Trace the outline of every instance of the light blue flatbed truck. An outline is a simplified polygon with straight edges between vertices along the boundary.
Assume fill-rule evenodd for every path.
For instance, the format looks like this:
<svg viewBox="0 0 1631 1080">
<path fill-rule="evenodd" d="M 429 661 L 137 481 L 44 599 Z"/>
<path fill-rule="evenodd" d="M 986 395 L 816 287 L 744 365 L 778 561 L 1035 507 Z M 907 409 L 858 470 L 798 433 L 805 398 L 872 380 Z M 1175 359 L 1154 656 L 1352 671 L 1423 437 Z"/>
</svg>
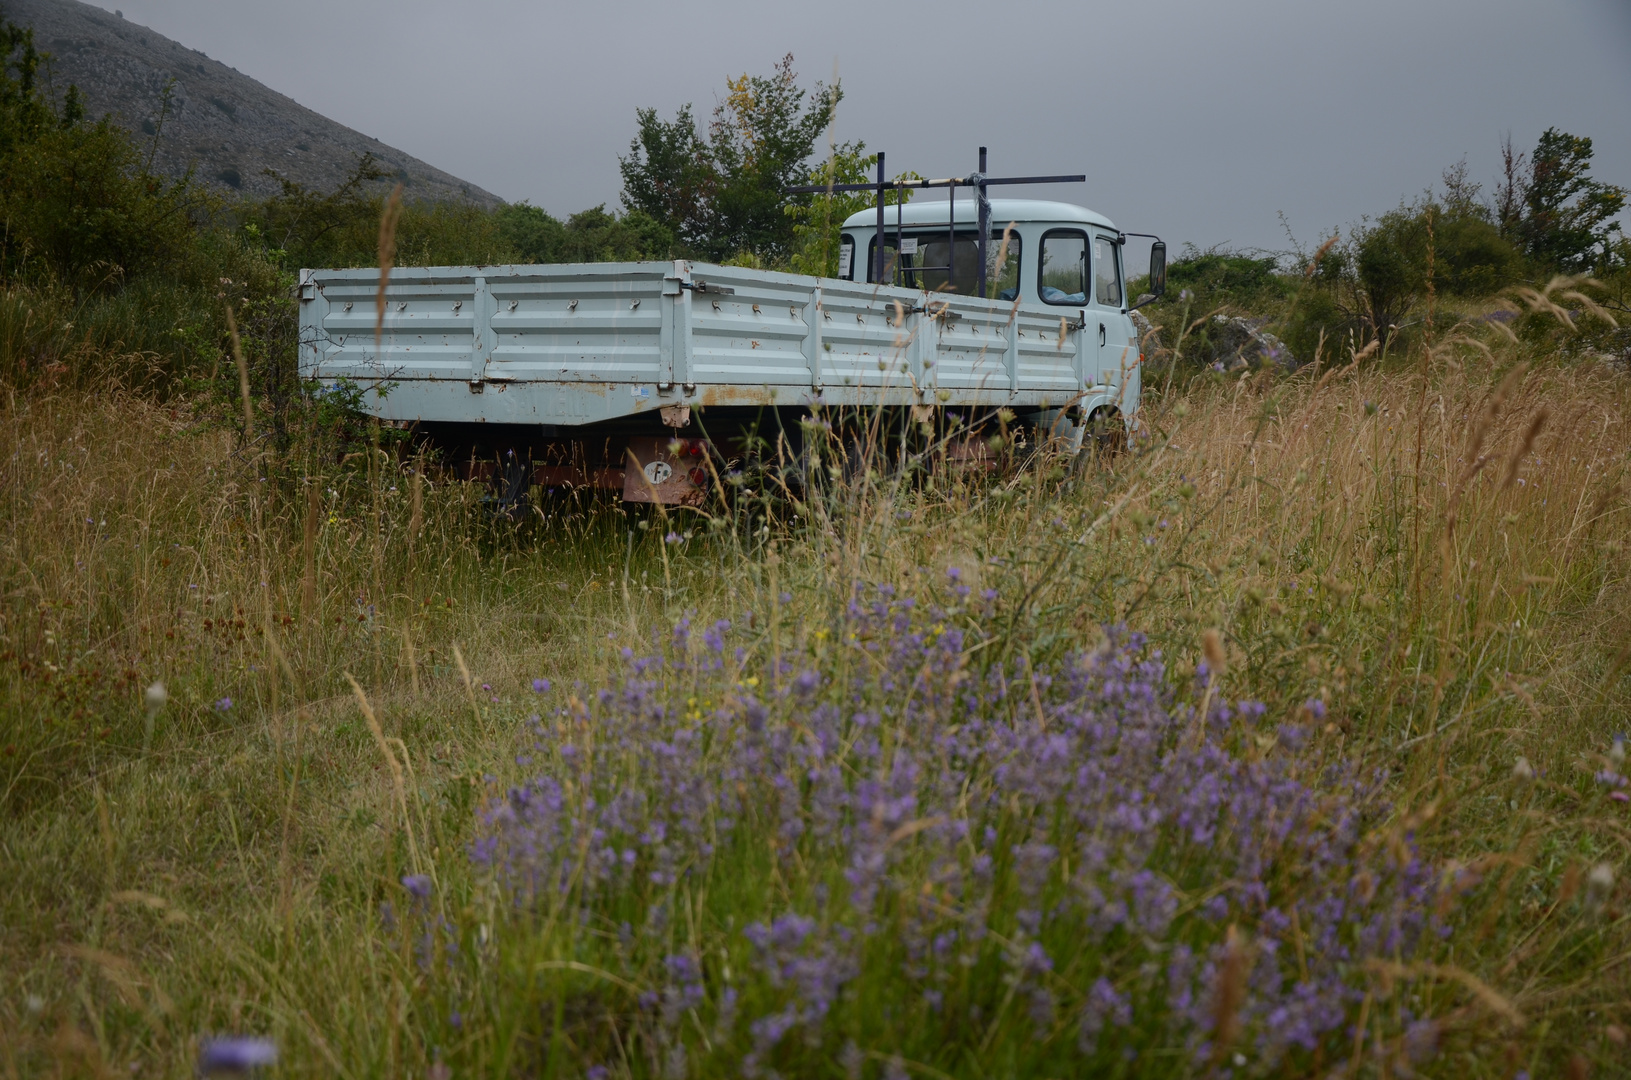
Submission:
<svg viewBox="0 0 1631 1080">
<path fill-rule="evenodd" d="M 965 200 L 888 207 L 884 229 L 871 209 L 844 222 L 837 279 L 679 261 L 402 268 L 389 273 L 378 336 L 379 269 L 302 270 L 299 289 L 299 366 L 303 378 L 357 385 L 368 410 L 439 445 L 468 478 L 484 478 L 509 492 L 577 486 L 618 489 L 629 501 L 698 504 L 721 470 L 746 428 L 782 441 L 797 457 L 803 418 L 899 414 L 903 425 L 931 416 L 975 433 L 998 414 L 1077 441 L 1088 419 L 1126 424 L 1138 413 L 1141 359 L 1126 292 L 1122 234 L 1107 218 L 1066 202 L 989 200 L 988 236 L 980 243 L 976 204 Z M 1164 280 L 1164 247 L 1152 256 L 1152 280 Z"/>
</svg>

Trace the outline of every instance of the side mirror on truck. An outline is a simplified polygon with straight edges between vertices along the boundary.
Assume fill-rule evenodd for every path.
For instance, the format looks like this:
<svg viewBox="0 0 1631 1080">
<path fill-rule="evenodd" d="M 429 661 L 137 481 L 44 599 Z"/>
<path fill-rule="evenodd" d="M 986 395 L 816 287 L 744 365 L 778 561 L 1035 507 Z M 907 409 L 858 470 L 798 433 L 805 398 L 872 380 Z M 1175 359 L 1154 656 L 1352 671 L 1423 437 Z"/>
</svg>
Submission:
<svg viewBox="0 0 1631 1080">
<path fill-rule="evenodd" d="M 1154 237 L 1149 237 L 1153 240 L 1150 251 L 1150 264 L 1147 291 L 1133 304 L 1127 310 L 1131 311 L 1146 305 L 1163 296 L 1166 290 L 1166 246 L 1164 242 Z M 1145 236 L 1149 234 L 1125 234 Z"/>
</svg>

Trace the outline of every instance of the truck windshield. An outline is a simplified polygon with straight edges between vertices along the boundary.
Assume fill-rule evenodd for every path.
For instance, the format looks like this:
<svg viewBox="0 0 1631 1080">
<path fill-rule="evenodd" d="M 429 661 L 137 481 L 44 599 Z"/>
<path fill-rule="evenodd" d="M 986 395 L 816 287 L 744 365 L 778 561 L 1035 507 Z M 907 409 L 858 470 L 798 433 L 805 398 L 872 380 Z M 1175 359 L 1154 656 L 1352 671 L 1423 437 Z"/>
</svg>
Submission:
<svg viewBox="0 0 1631 1080">
<path fill-rule="evenodd" d="M 884 280 L 931 292 L 948 292 L 969 296 L 977 295 L 978 235 L 972 231 L 955 233 L 950 261 L 946 233 L 942 231 L 904 235 L 897 253 L 895 235 L 886 235 L 884 247 Z M 1017 233 L 1008 235 L 1005 252 L 1003 234 L 994 229 L 987 246 L 987 297 L 1012 301 L 1018 294 L 1021 240 Z M 872 277 L 873 260 L 868 260 L 868 278 Z M 876 238 L 868 246 L 875 252 Z"/>
</svg>

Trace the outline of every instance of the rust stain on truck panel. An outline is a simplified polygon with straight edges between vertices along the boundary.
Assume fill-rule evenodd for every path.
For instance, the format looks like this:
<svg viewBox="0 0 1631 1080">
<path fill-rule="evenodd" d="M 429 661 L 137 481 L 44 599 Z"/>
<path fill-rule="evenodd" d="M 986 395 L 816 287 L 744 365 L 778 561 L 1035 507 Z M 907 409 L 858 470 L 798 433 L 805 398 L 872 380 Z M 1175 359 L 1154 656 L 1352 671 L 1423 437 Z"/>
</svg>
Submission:
<svg viewBox="0 0 1631 1080">
<path fill-rule="evenodd" d="M 777 393 L 775 389 L 763 386 L 735 385 L 710 385 L 702 388 L 697 403 L 705 407 L 729 405 L 772 405 L 776 403 Z"/>
</svg>

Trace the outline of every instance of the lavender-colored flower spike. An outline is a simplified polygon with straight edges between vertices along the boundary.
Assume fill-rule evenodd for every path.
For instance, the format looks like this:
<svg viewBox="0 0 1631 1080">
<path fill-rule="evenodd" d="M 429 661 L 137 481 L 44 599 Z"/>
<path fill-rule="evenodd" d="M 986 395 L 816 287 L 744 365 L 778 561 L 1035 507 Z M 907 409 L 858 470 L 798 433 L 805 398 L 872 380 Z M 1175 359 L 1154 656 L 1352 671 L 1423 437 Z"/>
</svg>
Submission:
<svg viewBox="0 0 1631 1080">
<path fill-rule="evenodd" d="M 429 897 L 432 891 L 432 881 L 427 875 L 419 874 L 411 874 L 403 877 L 400 882 L 408 892 L 418 899 L 425 899 Z"/>
<path fill-rule="evenodd" d="M 542 694 L 548 691 L 551 685 L 549 679 L 540 677 L 532 679 L 531 686 L 534 692 Z"/>
<path fill-rule="evenodd" d="M 605 754 L 566 738 L 553 765 L 489 803 L 472 855 L 519 908 L 570 903 L 615 927 L 619 962 L 642 963 L 654 979 L 639 1005 L 668 1046 L 669 1068 L 772 1076 L 771 1063 L 797 1073 L 807 1051 L 831 1056 L 850 1038 L 844 1017 L 886 977 L 933 1015 L 978 1021 L 982 995 L 1003 980 L 1038 1033 L 1068 1031 L 1057 1053 L 1080 1055 L 1080 1075 L 1096 1075 L 1167 1035 L 1206 1055 L 1230 922 L 1249 918 L 1254 944 L 1233 1048 L 1258 1071 L 1299 1071 L 1321 1046 L 1343 1044 L 1364 991 L 1354 977 L 1370 956 L 1406 961 L 1450 931 L 1434 918 L 1440 873 L 1409 842 L 1374 850 L 1362 841 L 1389 812 L 1381 780 L 1340 761 L 1313 771 L 1304 743 L 1326 703 L 1310 697 L 1273 755 L 1237 754 L 1233 732 L 1267 726 L 1264 704 L 1205 695 L 1202 716 L 1143 636 L 1110 626 L 1099 645 L 1049 664 L 969 656 L 985 631 L 966 571 L 951 566 L 942 581 L 956 608 L 902 596 L 891 585 L 857 586 L 829 631 L 834 647 L 801 660 L 747 661 L 726 620 L 704 628 L 694 649 L 687 618 L 647 656 L 635 634 L 605 685 L 576 695 Z M 752 954 L 728 979 L 705 952 L 674 951 L 670 887 L 726 870 L 718 855 L 750 828 L 771 833 L 780 870 L 813 886 L 733 931 Z M 1587 904 L 1603 908 L 1615 892 L 1613 867 L 1602 866 L 1587 887 Z M 1126 939 L 1158 942 L 1167 961 L 1143 963 L 1118 949 Z M 1415 1027 L 1408 1051 L 1431 1054 L 1433 1027 Z M 430 926 L 429 906 L 419 901 L 403 918 Z M 989 972 L 992 983 L 964 991 L 967 971 Z M 892 730 L 912 733 L 911 744 L 883 745 Z"/>
<path fill-rule="evenodd" d="M 252 1037 L 224 1037 L 206 1041 L 201 1045 L 198 1060 L 198 1073 L 205 1076 L 228 1073 L 246 1073 L 256 1068 L 275 1064 L 278 1056 L 277 1046 L 268 1039 Z"/>
</svg>

